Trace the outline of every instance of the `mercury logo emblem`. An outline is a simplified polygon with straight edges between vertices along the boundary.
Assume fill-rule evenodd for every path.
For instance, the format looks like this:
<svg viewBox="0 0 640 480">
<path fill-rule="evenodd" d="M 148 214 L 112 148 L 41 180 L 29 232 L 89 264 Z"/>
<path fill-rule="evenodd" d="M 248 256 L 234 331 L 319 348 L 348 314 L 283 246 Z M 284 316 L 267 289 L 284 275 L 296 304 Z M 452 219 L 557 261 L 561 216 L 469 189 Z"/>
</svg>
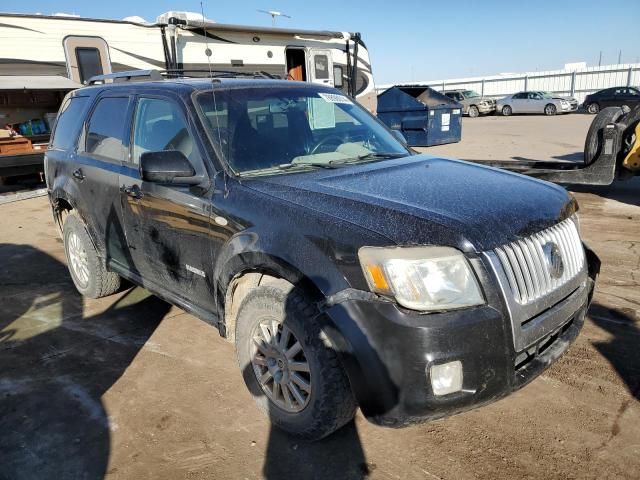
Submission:
<svg viewBox="0 0 640 480">
<path fill-rule="evenodd" d="M 547 242 L 543 247 L 543 251 L 547 265 L 548 270 L 550 275 L 552 279 L 557 279 L 561 278 L 564 272 L 564 265 L 561 253 L 556 243 L 552 242 Z"/>
</svg>

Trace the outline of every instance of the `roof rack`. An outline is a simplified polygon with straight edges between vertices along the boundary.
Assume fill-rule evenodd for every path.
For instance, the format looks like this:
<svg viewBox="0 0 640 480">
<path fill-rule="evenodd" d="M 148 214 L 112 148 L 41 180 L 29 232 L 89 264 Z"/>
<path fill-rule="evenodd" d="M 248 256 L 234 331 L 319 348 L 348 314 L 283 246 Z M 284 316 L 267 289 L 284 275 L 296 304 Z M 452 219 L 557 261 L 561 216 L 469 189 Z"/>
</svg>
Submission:
<svg viewBox="0 0 640 480">
<path fill-rule="evenodd" d="M 87 85 L 105 84 L 108 81 L 117 82 L 139 80 L 150 80 L 155 81 L 173 78 L 236 78 L 240 77 L 251 78 L 278 79 L 282 78 L 264 71 L 248 72 L 242 72 L 219 70 L 197 69 L 171 69 L 167 70 L 134 70 L 94 76 L 88 80 Z M 188 73 L 200 73 L 207 74 L 200 77 L 189 76 Z"/>
<path fill-rule="evenodd" d="M 103 84 L 110 80 L 114 82 L 123 81 L 129 81 L 135 79 L 141 79 L 143 78 L 153 80 L 161 80 L 164 78 L 159 70 L 132 70 L 130 71 L 126 71 L 114 73 L 93 76 L 88 80 L 87 84 L 90 85 Z"/>
</svg>

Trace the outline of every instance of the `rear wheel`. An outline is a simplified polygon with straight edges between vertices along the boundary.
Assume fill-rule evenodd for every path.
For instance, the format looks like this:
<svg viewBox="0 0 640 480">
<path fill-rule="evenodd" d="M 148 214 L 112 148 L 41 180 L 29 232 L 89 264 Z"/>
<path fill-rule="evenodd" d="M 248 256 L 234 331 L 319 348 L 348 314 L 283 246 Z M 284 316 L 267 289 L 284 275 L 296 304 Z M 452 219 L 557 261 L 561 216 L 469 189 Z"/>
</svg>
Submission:
<svg viewBox="0 0 640 480">
<path fill-rule="evenodd" d="M 474 118 L 478 117 L 479 115 L 479 110 L 477 106 L 473 105 L 469 107 L 468 112 L 469 117 Z"/>
<path fill-rule="evenodd" d="M 328 345 L 317 319 L 317 309 L 304 292 L 292 286 L 289 290 L 271 286 L 260 286 L 247 294 L 239 310 L 236 327 L 236 345 L 237 357 L 246 384 L 258 405 L 269 417 L 274 425 L 296 436 L 310 440 L 316 440 L 327 436 L 352 420 L 355 413 L 356 405 L 346 374 L 334 350 Z"/>
<path fill-rule="evenodd" d="M 502 108 L 501 112 L 503 116 L 510 116 L 512 113 L 512 108 L 508 105 L 506 105 Z"/>
<path fill-rule="evenodd" d="M 107 271 L 92 242 L 83 223 L 76 214 L 70 213 L 65 219 L 63 226 L 63 238 L 68 267 L 75 286 L 82 295 L 91 298 L 98 298 L 109 295 L 117 291 L 120 286 L 120 277 L 115 273 Z"/>
<path fill-rule="evenodd" d="M 602 109 L 593 120 L 586 137 L 584 151 L 584 161 L 586 165 L 589 165 L 595 161 L 600 154 L 602 148 L 603 138 L 603 128 L 608 124 L 615 123 L 623 116 L 625 111 L 620 107 L 607 107 Z"/>
<path fill-rule="evenodd" d="M 544 111 L 545 115 L 550 116 L 552 116 L 556 114 L 557 112 L 556 106 L 552 104 L 547 104 L 544 109 Z"/>
<path fill-rule="evenodd" d="M 600 107 L 598 103 L 593 102 L 588 105 L 587 108 L 588 113 L 593 114 L 598 114 L 599 110 L 600 112 Z"/>
</svg>

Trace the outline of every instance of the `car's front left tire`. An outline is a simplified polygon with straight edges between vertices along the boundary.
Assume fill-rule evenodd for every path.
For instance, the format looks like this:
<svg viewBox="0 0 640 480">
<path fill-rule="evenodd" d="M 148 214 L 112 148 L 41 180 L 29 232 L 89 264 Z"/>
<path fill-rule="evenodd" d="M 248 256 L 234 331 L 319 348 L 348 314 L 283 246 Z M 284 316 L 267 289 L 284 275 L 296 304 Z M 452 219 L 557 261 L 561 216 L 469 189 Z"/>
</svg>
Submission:
<svg viewBox="0 0 640 480">
<path fill-rule="evenodd" d="M 120 278 L 116 273 L 108 271 L 95 248 L 83 223 L 75 213 L 71 211 L 65 219 L 63 226 L 63 239 L 68 268 L 75 286 L 79 293 L 90 298 L 100 298 L 116 292 L 120 286 Z"/>
<path fill-rule="evenodd" d="M 555 105 L 551 104 L 547 104 L 544 109 L 544 111 L 545 115 L 550 116 L 552 116 L 556 114 L 557 113 L 557 109 Z"/>
<path fill-rule="evenodd" d="M 334 432 L 353 419 L 357 407 L 347 376 L 335 351 L 330 345 L 316 317 L 318 312 L 315 305 L 303 290 L 293 286 L 289 289 L 271 286 L 260 286 L 248 293 L 239 309 L 236 326 L 236 350 L 238 362 L 246 384 L 259 407 L 268 416 L 274 425 L 295 436 L 310 440 L 318 440 Z"/>
<path fill-rule="evenodd" d="M 480 115 L 478 107 L 474 105 L 471 105 L 468 110 L 468 114 L 470 118 L 476 118 Z"/>
</svg>

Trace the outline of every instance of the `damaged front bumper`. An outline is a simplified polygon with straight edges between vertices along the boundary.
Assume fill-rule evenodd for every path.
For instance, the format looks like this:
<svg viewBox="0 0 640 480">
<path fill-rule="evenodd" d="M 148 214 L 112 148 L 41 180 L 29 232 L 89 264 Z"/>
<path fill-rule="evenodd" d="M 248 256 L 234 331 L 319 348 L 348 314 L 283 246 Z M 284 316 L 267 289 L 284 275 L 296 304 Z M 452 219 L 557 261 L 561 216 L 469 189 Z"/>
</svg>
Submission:
<svg viewBox="0 0 640 480">
<path fill-rule="evenodd" d="M 599 264 L 589 265 L 590 276 L 568 299 L 553 306 L 540 315 L 556 317 L 555 326 L 521 352 L 515 351 L 511 324 L 506 307 L 497 296 L 488 295 L 487 306 L 427 315 L 404 309 L 393 302 L 359 296 L 342 300 L 327 308 L 328 333 L 348 373 L 353 391 L 364 414 L 372 423 L 394 427 L 450 416 L 494 401 L 527 384 L 562 355 L 577 336 L 582 327 L 593 290 Z M 445 395 L 435 395 L 431 375 L 431 366 L 460 361 L 462 368 L 462 389 Z"/>
</svg>

